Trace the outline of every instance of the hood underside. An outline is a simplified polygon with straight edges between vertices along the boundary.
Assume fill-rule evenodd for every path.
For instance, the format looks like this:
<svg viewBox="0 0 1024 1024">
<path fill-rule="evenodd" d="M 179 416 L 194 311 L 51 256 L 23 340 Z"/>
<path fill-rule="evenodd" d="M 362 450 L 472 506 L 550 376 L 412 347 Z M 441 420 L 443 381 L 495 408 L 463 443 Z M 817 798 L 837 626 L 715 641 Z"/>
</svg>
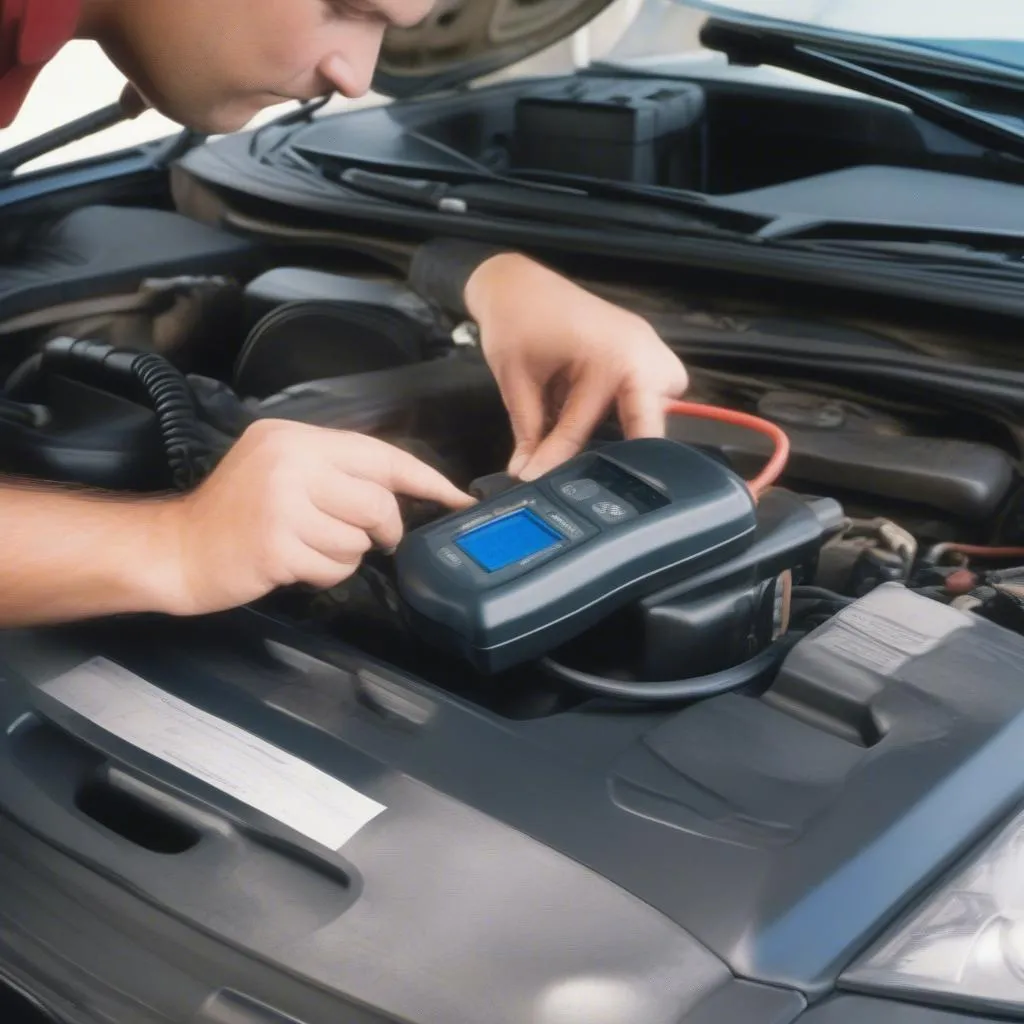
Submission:
<svg viewBox="0 0 1024 1024">
<path fill-rule="evenodd" d="M 431 14 L 416 27 L 390 31 L 381 56 L 374 89 L 385 95 L 399 97 L 459 86 L 512 65 L 558 42 L 584 26 L 612 4 L 614 0 L 439 0 Z"/>
</svg>

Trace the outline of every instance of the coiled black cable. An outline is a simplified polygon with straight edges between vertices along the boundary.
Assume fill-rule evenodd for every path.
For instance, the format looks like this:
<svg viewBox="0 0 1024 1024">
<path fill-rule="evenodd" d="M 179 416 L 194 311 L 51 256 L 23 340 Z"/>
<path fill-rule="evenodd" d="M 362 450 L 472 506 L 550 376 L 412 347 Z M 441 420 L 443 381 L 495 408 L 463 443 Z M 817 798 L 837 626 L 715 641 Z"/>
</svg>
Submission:
<svg viewBox="0 0 1024 1024">
<path fill-rule="evenodd" d="M 191 490 L 212 469 L 214 460 L 212 447 L 206 440 L 191 387 L 183 373 L 164 357 L 156 353 L 122 349 L 106 343 L 60 336 L 47 342 L 39 354 L 22 364 L 8 381 L 7 392 L 20 402 L 28 400 L 40 379 L 50 372 L 62 373 L 98 387 L 132 392 L 154 412 L 174 487 L 181 491 Z"/>
<path fill-rule="evenodd" d="M 164 358 L 154 353 L 143 353 L 135 356 L 130 365 L 130 371 L 144 391 L 155 412 L 174 486 L 181 491 L 191 490 L 210 470 L 210 449 L 203 436 L 192 392 L 184 375 Z"/>
</svg>

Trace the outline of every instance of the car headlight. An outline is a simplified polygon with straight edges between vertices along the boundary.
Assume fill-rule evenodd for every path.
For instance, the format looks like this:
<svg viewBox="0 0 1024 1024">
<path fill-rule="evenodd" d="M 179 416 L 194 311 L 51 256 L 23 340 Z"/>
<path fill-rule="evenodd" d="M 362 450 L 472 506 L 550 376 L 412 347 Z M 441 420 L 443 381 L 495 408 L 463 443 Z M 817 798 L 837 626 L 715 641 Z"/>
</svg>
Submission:
<svg viewBox="0 0 1024 1024">
<path fill-rule="evenodd" d="M 1024 1003 L 1024 815 L 1022 811 L 977 854 L 889 932 L 843 975 L 846 987 L 911 996 L 949 1004 L 1021 1007 Z"/>
</svg>

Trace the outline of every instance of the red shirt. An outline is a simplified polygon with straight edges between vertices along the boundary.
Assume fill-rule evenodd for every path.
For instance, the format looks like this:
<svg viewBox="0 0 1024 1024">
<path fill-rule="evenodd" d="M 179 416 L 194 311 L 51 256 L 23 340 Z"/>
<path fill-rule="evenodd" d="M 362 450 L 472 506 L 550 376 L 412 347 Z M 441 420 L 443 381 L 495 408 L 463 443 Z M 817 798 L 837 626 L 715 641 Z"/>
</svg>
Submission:
<svg viewBox="0 0 1024 1024">
<path fill-rule="evenodd" d="M 0 0 L 0 128 L 8 126 L 16 117 L 39 72 L 75 34 L 82 0 Z"/>
</svg>

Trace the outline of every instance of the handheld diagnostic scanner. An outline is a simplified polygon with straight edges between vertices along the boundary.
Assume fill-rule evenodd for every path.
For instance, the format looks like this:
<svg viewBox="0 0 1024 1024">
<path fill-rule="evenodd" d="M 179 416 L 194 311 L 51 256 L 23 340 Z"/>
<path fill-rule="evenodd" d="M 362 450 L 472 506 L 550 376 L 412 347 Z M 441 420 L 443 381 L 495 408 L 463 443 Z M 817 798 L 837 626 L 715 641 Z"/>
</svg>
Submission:
<svg viewBox="0 0 1024 1024">
<path fill-rule="evenodd" d="M 726 559 L 752 539 L 756 526 L 756 504 L 745 482 L 719 462 L 690 447 L 664 438 L 617 442 L 579 456 L 538 480 L 516 486 L 498 497 L 409 533 L 396 551 L 397 587 L 411 625 L 426 641 L 463 657 L 483 673 L 496 673 L 537 658 L 570 641 L 624 605 Z"/>
</svg>

